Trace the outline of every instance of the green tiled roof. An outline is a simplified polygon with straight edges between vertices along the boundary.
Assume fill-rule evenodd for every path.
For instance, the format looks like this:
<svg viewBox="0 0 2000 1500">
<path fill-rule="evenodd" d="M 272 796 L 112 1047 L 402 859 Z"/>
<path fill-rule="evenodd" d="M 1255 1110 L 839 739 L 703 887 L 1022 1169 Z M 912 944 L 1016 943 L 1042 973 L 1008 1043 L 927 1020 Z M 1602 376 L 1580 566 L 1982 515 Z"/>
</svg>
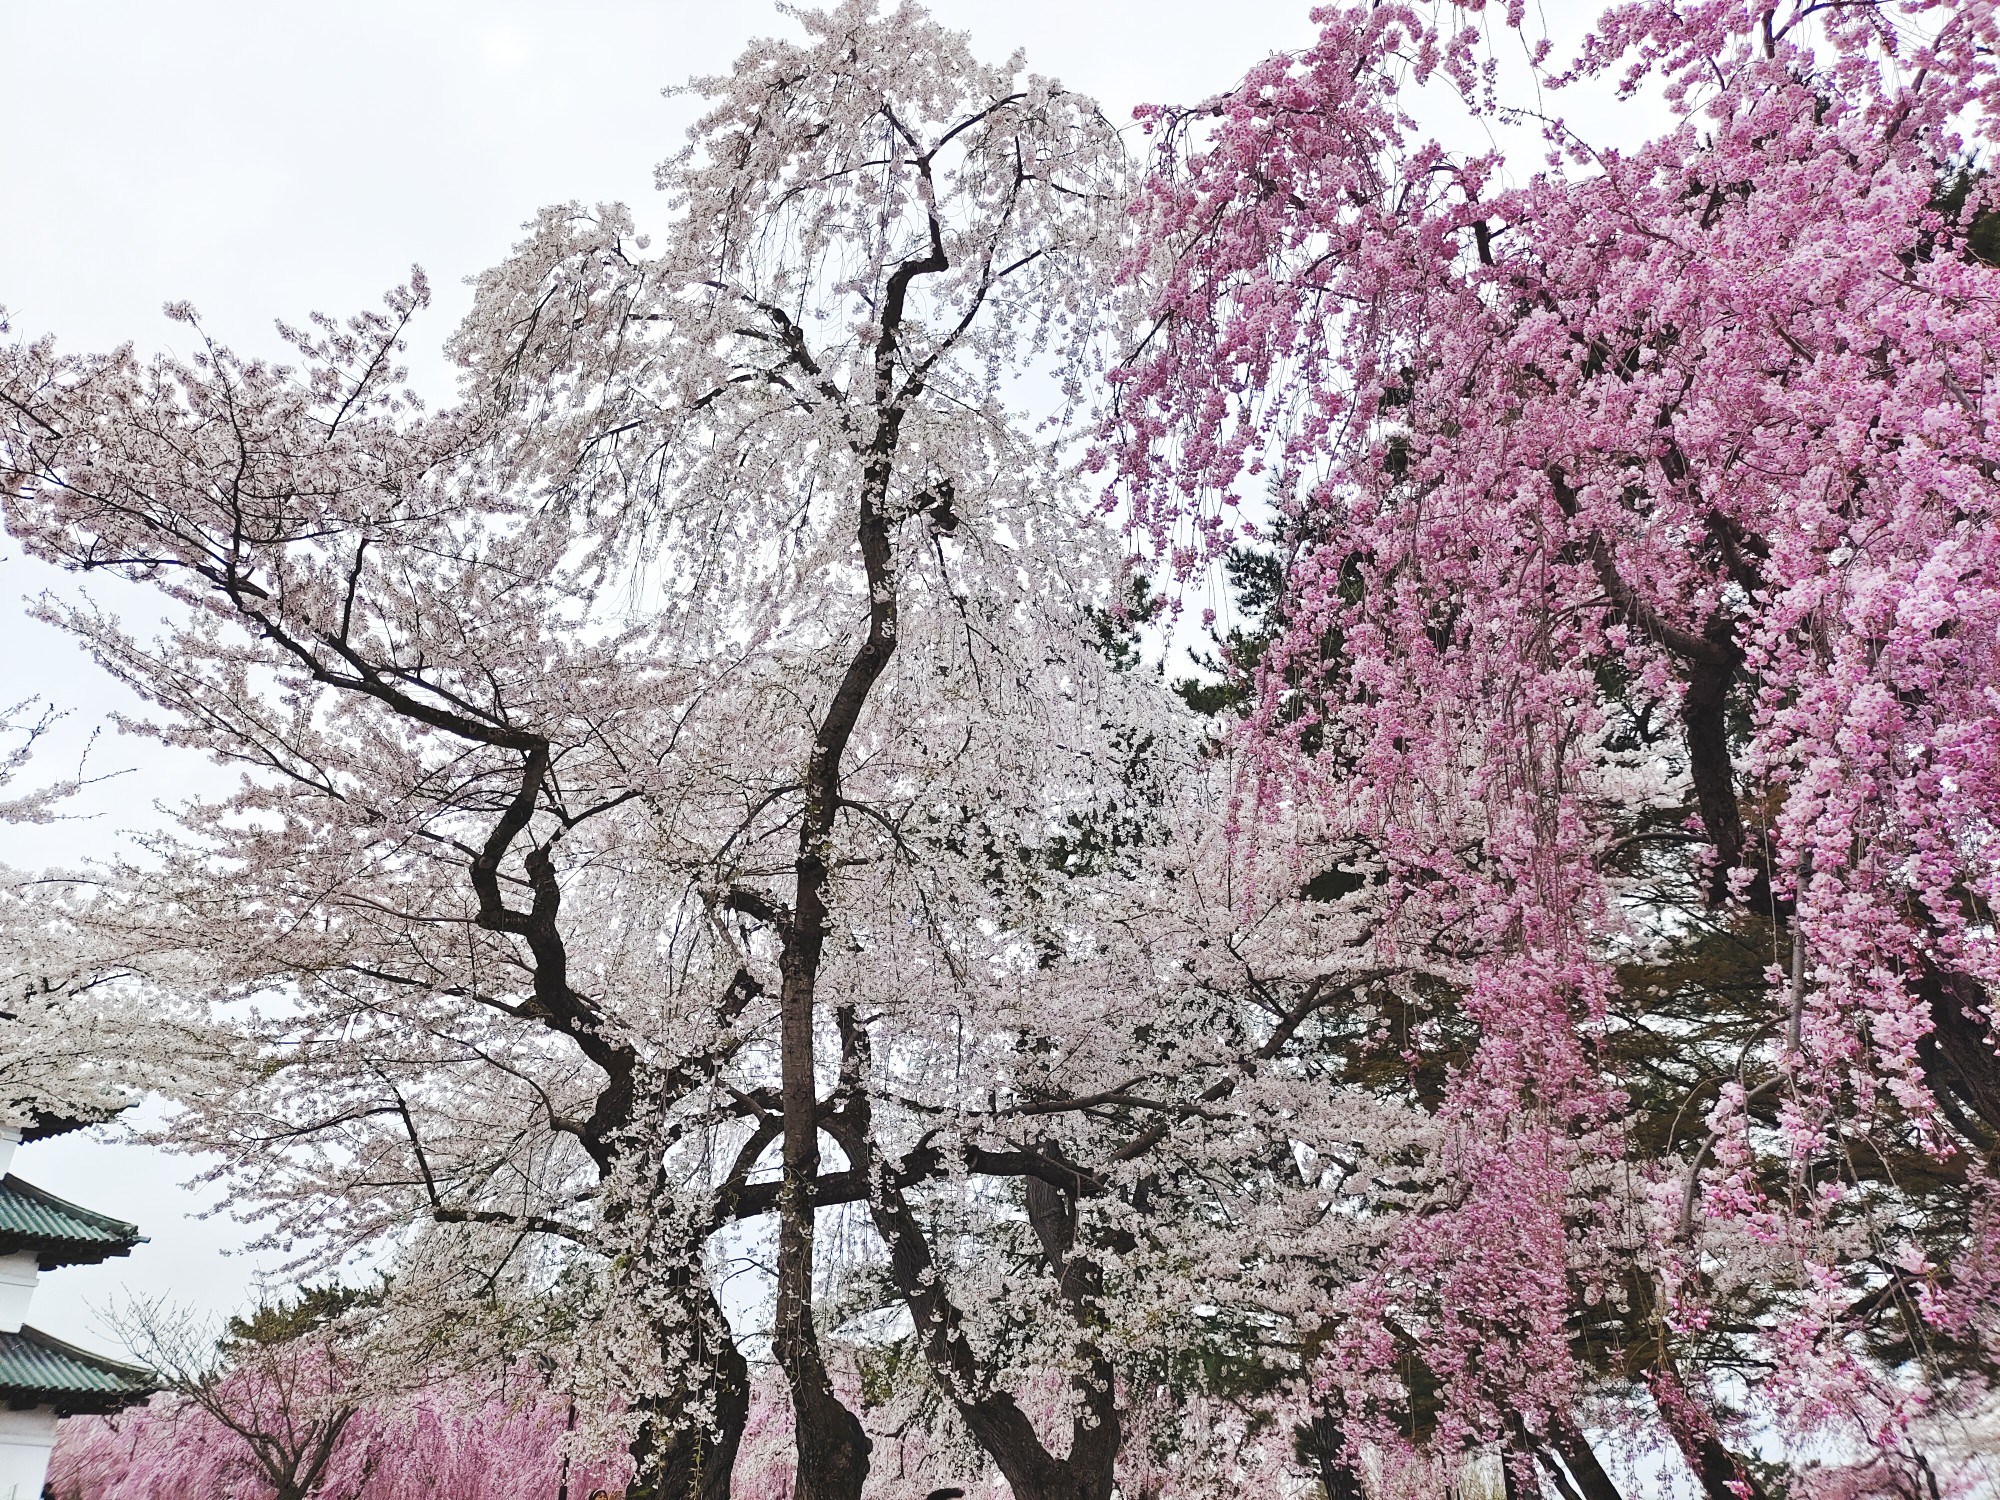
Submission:
<svg viewBox="0 0 2000 1500">
<path fill-rule="evenodd" d="M 66 1202 L 11 1175 L 0 1180 L 0 1254 L 36 1251 L 43 1270 L 65 1265 L 93 1264 L 112 1256 L 123 1256 L 142 1240 L 135 1225 L 105 1216 Z"/>
<path fill-rule="evenodd" d="M 110 1412 L 144 1399 L 155 1389 L 150 1371 L 92 1354 L 26 1326 L 16 1333 L 0 1332 L 0 1392 L 10 1403 L 53 1406 L 61 1415 Z"/>
</svg>

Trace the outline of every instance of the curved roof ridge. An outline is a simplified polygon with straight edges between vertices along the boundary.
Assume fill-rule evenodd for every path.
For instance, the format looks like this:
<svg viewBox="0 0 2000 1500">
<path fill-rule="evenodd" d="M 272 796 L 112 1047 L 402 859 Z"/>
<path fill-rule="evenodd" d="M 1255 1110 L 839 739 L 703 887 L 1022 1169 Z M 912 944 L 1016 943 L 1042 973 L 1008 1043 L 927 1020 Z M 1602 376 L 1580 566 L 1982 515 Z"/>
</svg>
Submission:
<svg viewBox="0 0 2000 1500">
<path fill-rule="evenodd" d="M 26 1325 L 16 1333 L 0 1332 L 0 1396 L 39 1405 L 51 1405 L 62 1415 L 112 1411 L 146 1398 L 157 1389 L 153 1373 L 144 1367 L 98 1355 Z"/>
<path fill-rule="evenodd" d="M 0 1179 L 0 1254 L 36 1251 L 43 1271 L 63 1265 L 92 1264 L 113 1256 L 123 1256 L 145 1239 L 134 1224 L 107 1216 L 60 1198 L 11 1174 Z"/>
</svg>

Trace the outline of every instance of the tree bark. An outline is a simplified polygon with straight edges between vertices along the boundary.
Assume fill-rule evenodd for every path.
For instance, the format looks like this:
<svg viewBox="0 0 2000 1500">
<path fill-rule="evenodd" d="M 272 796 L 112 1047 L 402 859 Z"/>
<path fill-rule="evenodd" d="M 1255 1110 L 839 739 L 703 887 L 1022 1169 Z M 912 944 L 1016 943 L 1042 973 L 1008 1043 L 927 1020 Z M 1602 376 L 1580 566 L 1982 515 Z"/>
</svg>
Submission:
<svg viewBox="0 0 2000 1500">
<path fill-rule="evenodd" d="M 686 1362 L 691 1373 L 705 1378 L 691 1381 L 683 1397 L 651 1411 L 629 1447 L 635 1478 L 625 1493 L 628 1500 L 728 1500 L 736 1457 L 747 1421 L 750 1384 L 748 1366 L 712 1293 L 702 1292 L 696 1310 L 697 1341 Z M 694 1421 L 690 1408 L 704 1397 L 712 1408 L 707 1420 Z"/>
<path fill-rule="evenodd" d="M 1602 1466 L 1582 1431 L 1568 1419 L 1560 1419 L 1550 1423 L 1549 1440 L 1584 1500 L 1625 1500 L 1616 1485 Z"/>
<path fill-rule="evenodd" d="M 1707 896 L 1709 906 L 1720 908 L 1730 902 L 1730 873 L 1743 859 L 1746 842 L 1734 780 L 1727 728 L 1727 698 L 1742 657 L 1732 641 L 1726 620 L 1713 621 L 1703 638 L 1713 649 L 1712 657 L 1688 660 L 1682 714 L 1691 778 L 1702 823 L 1715 852 L 1715 864 L 1710 874 Z"/>
<path fill-rule="evenodd" d="M 815 1056 L 815 991 L 826 926 L 826 846 L 838 793 L 838 763 L 846 732 L 830 747 L 823 726 L 808 775 L 807 805 L 796 872 L 795 897 L 783 953 L 780 1010 L 780 1061 L 783 1126 L 774 1350 L 791 1390 L 797 1449 L 795 1500 L 859 1500 L 872 1446 L 859 1421 L 834 1394 L 817 1337 L 813 1314 L 815 1206 L 813 1189 L 820 1170 L 819 1106 Z M 893 648 L 893 594 L 887 602 L 892 625 L 887 640 L 874 654 L 876 631 L 853 662 L 836 700 L 853 699 L 844 721 L 849 731 L 866 693 Z"/>
<path fill-rule="evenodd" d="M 1359 1475 L 1351 1461 L 1344 1431 L 1333 1417 L 1321 1413 L 1298 1431 L 1300 1453 L 1311 1460 L 1328 1500 L 1366 1500 Z"/>
<path fill-rule="evenodd" d="M 1670 1367 L 1665 1362 L 1647 1373 L 1662 1419 L 1708 1500 L 1767 1500 L 1767 1493 L 1738 1457 L 1723 1444 L 1711 1414 L 1691 1396 Z"/>
</svg>

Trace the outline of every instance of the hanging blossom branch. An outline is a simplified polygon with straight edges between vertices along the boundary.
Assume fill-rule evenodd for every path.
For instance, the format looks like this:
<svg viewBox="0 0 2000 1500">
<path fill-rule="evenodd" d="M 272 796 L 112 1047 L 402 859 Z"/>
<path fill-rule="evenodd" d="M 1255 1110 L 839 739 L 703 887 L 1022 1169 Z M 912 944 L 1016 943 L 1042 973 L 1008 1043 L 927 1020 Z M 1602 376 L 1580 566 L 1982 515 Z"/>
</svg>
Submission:
<svg viewBox="0 0 2000 1500">
<path fill-rule="evenodd" d="M 1185 573 L 1244 538 L 1246 486 L 1270 486 L 1284 624 L 1257 664 L 1258 798 L 1284 786 L 1381 851 L 1405 922 L 1456 924 L 1476 965 L 1460 1000 L 1477 1041 L 1444 1106 L 1461 1146 L 1460 1208 L 1418 1220 L 1371 1286 L 1326 1378 L 1355 1397 L 1398 1383 L 1386 1321 L 1429 1309 L 1427 1362 L 1448 1427 L 1487 1442 L 1561 1432 L 1567 1407 L 1605 1373 L 1591 1334 L 1610 1286 L 1661 1416 L 1708 1494 L 1755 1493 L 1759 1481 L 1728 1449 L 1698 1367 L 1772 1369 L 1753 1396 L 1802 1445 L 1851 1412 L 1853 1440 L 1893 1456 L 1923 1402 L 1898 1382 L 1955 1390 L 1960 1366 L 1934 1340 L 1962 1316 L 1876 1292 L 1919 1264 L 1935 1286 L 1980 1283 L 1991 1222 L 1982 1157 L 1998 1122 L 1991 897 L 1993 386 L 1991 184 L 1961 163 L 1995 135 L 1992 18 L 1972 5 L 1611 9 L 1565 60 L 1556 36 L 1528 43 L 1537 88 L 1603 77 L 1665 110 L 1661 131 L 1615 154 L 1506 87 L 1470 17 L 1447 5 L 1331 8 L 1313 47 L 1269 61 L 1208 107 L 1150 114 L 1158 150 L 1133 277 L 1156 320 L 1117 380 L 1106 444 L 1130 524 Z M 1547 163 L 1523 180 L 1499 150 L 1466 157 L 1424 138 L 1407 101 L 1428 83 L 1544 131 Z M 1466 1317 L 1420 1293 L 1423 1278 L 1462 1264 L 1499 1214 L 1509 1255 Z M 1702 1136 L 1659 1130 L 1684 1097 L 1731 1079 Z M 1659 834 L 1676 811 L 1701 838 L 1690 860 Z M 1647 958 L 1687 962 L 1677 983 L 1645 974 Z M 1760 1269 L 1754 1245 L 1783 1246 L 1790 1270 Z M 1955 1187 L 1915 1186 L 1944 1162 Z M 1634 1187 L 1606 1193 L 1617 1161 Z"/>
</svg>

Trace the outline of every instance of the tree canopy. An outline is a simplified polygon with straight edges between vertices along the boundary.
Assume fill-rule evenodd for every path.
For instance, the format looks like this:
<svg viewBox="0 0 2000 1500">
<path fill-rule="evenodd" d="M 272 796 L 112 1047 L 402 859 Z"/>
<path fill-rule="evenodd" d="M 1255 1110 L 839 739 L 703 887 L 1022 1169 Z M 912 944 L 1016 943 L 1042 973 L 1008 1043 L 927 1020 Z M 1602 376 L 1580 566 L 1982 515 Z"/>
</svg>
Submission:
<svg viewBox="0 0 2000 1500">
<path fill-rule="evenodd" d="M 172 308 L 198 349 L 187 358 L 0 345 L 0 464 L 9 533 L 80 588 L 41 607 L 154 709 L 151 731 L 240 773 L 87 885 L 21 883 L 7 921 L 10 994 L 1 1026 L 56 1057 L 65 1016 L 132 1035 L 119 1059 L 0 1063 L 8 1109 L 165 1091 L 302 1278 L 389 1267 L 369 1295 L 311 1296 L 244 1325 L 171 1398 L 257 1484 L 365 1491 L 404 1414 L 495 1473 L 466 1412 L 511 1442 L 628 1469 L 630 1497 L 956 1494 L 995 1481 L 1022 1500 L 1308 1492 L 1618 1497 L 1663 1461 L 1711 1497 L 1944 1495 L 1992 1484 L 2000 1055 L 1994 814 L 2000 810 L 2000 284 L 1984 154 L 1999 129 L 1996 20 L 1966 0 L 1634 2 L 1544 36 L 1517 5 L 1325 6 L 1317 42 L 1124 133 L 1019 57 L 994 68 L 913 4 L 803 11 L 727 73 L 662 168 L 668 227 L 649 240 L 621 205 L 546 209 L 497 267 L 451 341 L 457 396 L 433 411 L 403 388 L 421 273 L 364 315 L 287 330 L 287 364 L 237 357 Z M 105 1474 L 116 1436 L 94 1428 L 72 1474 Z M 1196 584 L 1231 599 L 1192 647 Z M 1591 122 L 1552 113 L 1570 89 L 1611 100 Z"/>
</svg>

